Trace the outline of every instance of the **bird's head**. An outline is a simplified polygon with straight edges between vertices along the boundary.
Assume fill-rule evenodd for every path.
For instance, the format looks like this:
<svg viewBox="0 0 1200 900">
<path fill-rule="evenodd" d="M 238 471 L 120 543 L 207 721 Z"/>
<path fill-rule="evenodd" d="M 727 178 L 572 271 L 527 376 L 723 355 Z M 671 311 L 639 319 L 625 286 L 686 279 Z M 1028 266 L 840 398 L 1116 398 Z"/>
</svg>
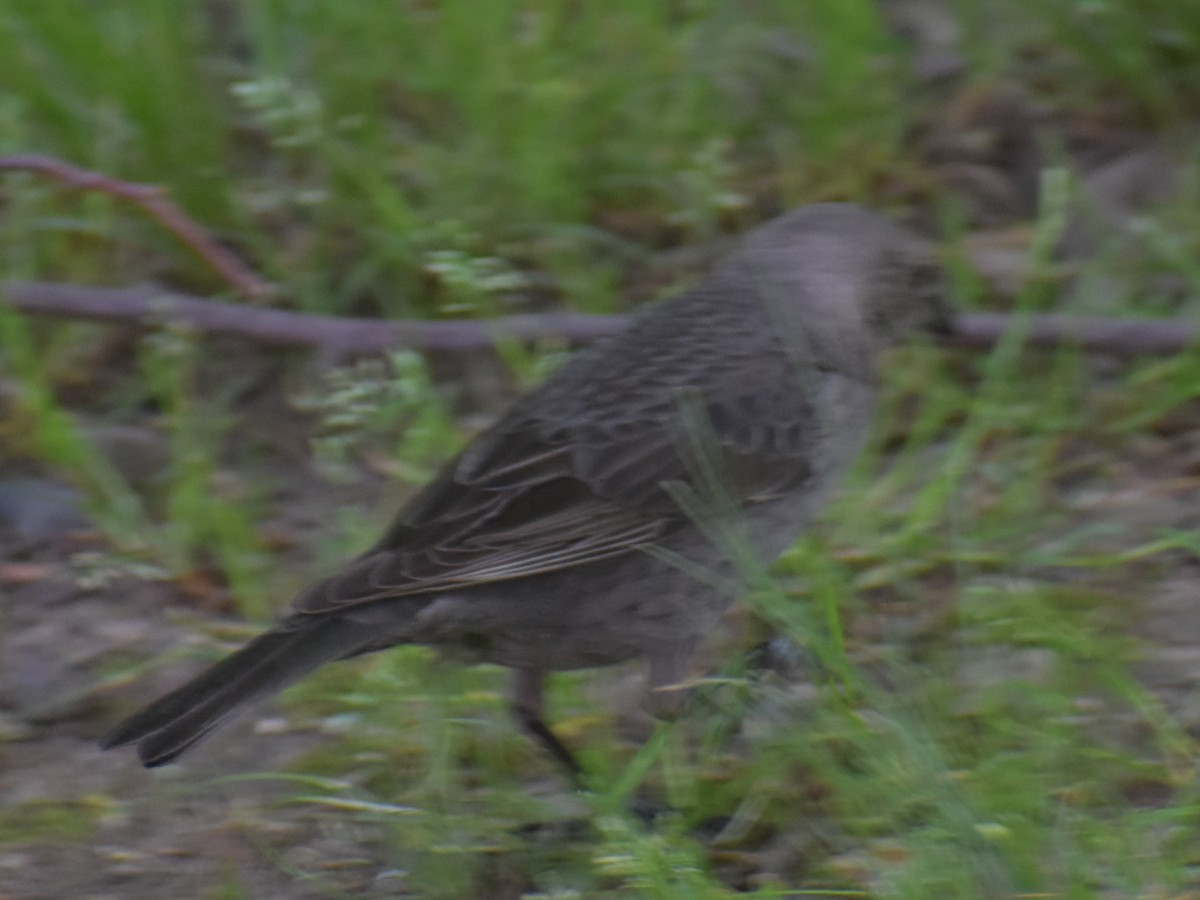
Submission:
<svg viewBox="0 0 1200 900">
<path fill-rule="evenodd" d="M 722 270 L 728 276 L 753 285 L 780 327 L 780 333 L 804 341 L 810 354 L 842 369 L 860 364 L 871 369 L 876 351 L 923 331 L 948 334 L 954 326 L 945 277 L 931 243 L 870 210 L 850 204 L 815 204 L 787 213 L 753 232 Z"/>
</svg>

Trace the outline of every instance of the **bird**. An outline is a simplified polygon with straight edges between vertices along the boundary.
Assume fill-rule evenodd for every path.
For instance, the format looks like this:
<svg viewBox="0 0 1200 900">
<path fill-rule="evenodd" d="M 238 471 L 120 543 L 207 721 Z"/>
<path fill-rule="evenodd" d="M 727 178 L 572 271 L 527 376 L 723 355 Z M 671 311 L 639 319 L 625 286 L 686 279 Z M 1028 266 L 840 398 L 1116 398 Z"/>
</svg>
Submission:
<svg viewBox="0 0 1200 900">
<path fill-rule="evenodd" d="M 404 644 L 425 645 L 461 662 L 498 664 L 512 669 L 511 708 L 523 729 L 575 774 L 581 766 L 544 720 L 543 689 L 549 673 L 642 660 L 648 673 L 644 707 L 666 720 L 680 714 L 691 655 L 737 597 L 746 549 L 770 563 L 811 524 L 863 444 L 873 417 L 882 351 L 921 331 L 948 332 L 953 328 L 945 278 L 931 243 L 878 213 L 850 203 L 802 206 L 752 230 L 704 279 L 676 296 L 641 306 L 624 328 L 581 350 L 474 439 L 404 506 L 376 543 L 339 570 L 302 590 L 277 625 L 117 726 L 100 744 L 104 749 L 133 744 L 144 767 L 169 764 L 235 715 L 331 662 Z"/>
</svg>

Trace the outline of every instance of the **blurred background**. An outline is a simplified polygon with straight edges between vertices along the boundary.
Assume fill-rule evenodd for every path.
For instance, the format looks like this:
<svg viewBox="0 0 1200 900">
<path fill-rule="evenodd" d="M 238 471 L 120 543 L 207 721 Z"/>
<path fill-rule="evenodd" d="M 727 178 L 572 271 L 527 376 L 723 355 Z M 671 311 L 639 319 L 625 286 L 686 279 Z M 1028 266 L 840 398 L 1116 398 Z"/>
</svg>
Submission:
<svg viewBox="0 0 1200 900">
<path fill-rule="evenodd" d="M 426 353 L 291 348 L 155 322 L 106 322 L 17 312 L 18 285 L 132 289 L 149 284 L 242 307 L 386 320 L 468 320 L 565 311 L 616 315 L 687 285 L 751 226 L 795 205 L 845 199 L 880 209 L 939 241 L 960 310 L 1195 319 L 1200 308 L 1200 6 L 1179 0 L 608 0 L 376 0 L 7 0 L 0 14 L 0 896 L 25 897 L 717 897 L 721 896 L 1186 898 L 1200 895 L 1200 357 L 1022 349 L 1018 330 L 986 352 L 910 346 L 887 361 L 885 398 L 873 439 L 834 506 L 731 618 L 703 665 L 714 674 L 682 724 L 640 749 L 655 727 L 637 711 L 637 669 L 559 675 L 551 698 L 552 722 L 612 790 L 582 798 L 508 719 L 501 671 L 453 668 L 412 647 L 329 668 L 168 770 L 144 772 L 127 753 L 99 754 L 94 741 L 122 716 L 257 631 L 307 582 L 363 546 L 441 462 L 564 359 L 571 335 Z M 133 184 L 156 185 L 263 283 L 240 288 L 130 198 Z M 672 809 L 649 827 L 619 811 L 637 781 Z M 107 178 L 86 186 L 27 161 L 37 153 Z"/>
</svg>

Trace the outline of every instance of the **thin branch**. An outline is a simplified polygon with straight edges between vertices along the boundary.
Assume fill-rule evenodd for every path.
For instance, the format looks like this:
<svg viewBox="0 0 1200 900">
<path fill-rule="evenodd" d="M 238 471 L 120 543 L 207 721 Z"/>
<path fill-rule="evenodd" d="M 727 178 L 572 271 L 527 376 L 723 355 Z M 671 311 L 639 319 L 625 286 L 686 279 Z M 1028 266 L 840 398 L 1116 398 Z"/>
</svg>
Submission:
<svg viewBox="0 0 1200 900">
<path fill-rule="evenodd" d="M 1154 319 L 1150 318 L 1082 316 L 1058 314 L 1036 314 L 1030 316 L 1025 341 L 1030 346 L 1044 348 L 1072 345 L 1091 353 L 1122 357 L 1176 354 L 1196 345 L 1200 339 L 1200 326 L 1195 319 L 1182 317 Z M 971 313 L 959 315 L 954 334 L 943 340 L 951 346 L 984 349 L 992 347 L 1012 325 L 1012 317 L 1005 314 Z"/>
<path fill-rule="evenodd" d="M 212 301 L 150 286 L 127 288 L 102 288 L 56 283 L 0 280 L 0 299 L 21 312 L 61 317 L 133 322 L 144 326 L 181 325 L 206 335 L 233 335 L 269 345 L 316 347 L 343 353 L 368 354 L 403 347 L 420 350 L 470 350 L 491 347 L 499 337 L 527 341 L 556 337 L 575 343 L 588 342 L 618 330 L 628 321 L 625 317 L 554 313 L 510 316 L 486 321 L 391 321 L 315 315 Z M 1122 357 L 1175 354 L 1197 343 L 1200 327 L 1192 319 L 1103 318 L 1037 314 L 1029 319 L 1026 343 L 1039 348 L 1073 344 L 1088 352 Z M 960 315 L 953 335 L 943 339 L 947 345 L 980 349 L 992 347 L 1012 324 L 1008 315 L 975 313 Z"/>
<path fill-rule="evenodd" d="M 559 313 L 512 316 L 490 321 L 386 321 L 339 318 L 223 303 L 180 294 L 153 287 L 101 288 L 55 283 L 0 281 L 0 293 L 17 310 L 36 314 L 117 321 L 134 321 L 145 325 L 182 324 L 204 334 L 236 335 L 266 344 L 310 346 L 351 353 L 370 353 L 403 346 L 421 350 L 472 349 L 491 346 L 499 336 L 529 341 L 554 336 L 578 343 L 592 340 L 622 328 L 625 318 Z M 170 200 L 164 187 L 119 180 L 40 155 L 0 156 L 0 171 L 26 170 L 45 175 L 73 188 L 100 191 L 135 204 L 205 260 L 241 293 L 254 299 L 275 293 L 275 287 L 259 277 Z M 1196 343 L 1200 329 L 1191 319 L 1121 319 L 1038 314 L 1029 319 L 1025 341 L 1033 347 L 1053 347 L 1071 343 L 1089 352 L 1125 357 L 1176 353 Z M 949 345 L 970 348 L 992 347 L 1011 324 L 1008 316 L 995 314 L 965 314 L 959 317 L 955 334 L 944 339 Z"/>
<path fill-rule="evenodd" d="M 366 354 L 404 347 L 422 350 L 467 350 L 493 346 L 498 337 L 527 341 L 556 336 L 574 342 L 587 342 L 620 329 L 625 320 L 621 317 L 560 313 L 509 316 L 496 320 L 394 321 L 326 316 L 226 303 L 185 295 L 150 286 L 126 288 L 100 288 L 69 284 L 0 280 L 0 300 L 23 312 L 60 317 L 133 322 L 148 326 L 173 324 L 185 326 L 205 335 L 232 335 L 271 345 L 316 347 L 337 352 Z"/>
<path fill-rule="evenodd" d="M 167 196 L 167 189 L 161 186 L 127 182 L 77 167 L 51 157 L 31 155 L 0 156 L 0 171 L 32 171 L 46 176 L 75 189 L 99 191 L 130 202 L 140 208 L 210 265 L 238 292 L 250 298 L 261 298 L 275 293 L 275 287 L 247 267 L 231 252 L 215 240 L 209 232 L 191 218 Z"/>
</svg>

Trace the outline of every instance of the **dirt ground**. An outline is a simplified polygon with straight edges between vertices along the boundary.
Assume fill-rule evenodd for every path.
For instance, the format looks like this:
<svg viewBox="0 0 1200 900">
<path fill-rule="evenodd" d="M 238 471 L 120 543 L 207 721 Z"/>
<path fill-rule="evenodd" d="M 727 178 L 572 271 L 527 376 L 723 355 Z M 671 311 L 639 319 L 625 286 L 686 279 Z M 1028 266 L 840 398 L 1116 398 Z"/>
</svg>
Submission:
<svg viewBox="0 0 1200 900">
<path fill-rule="evenodd" d="M 290 787 L 263 780 L 221 782 L 221 776 L 286 770 L 288 761 L 321 737 L 289 729 L 267 709 L 238 724 L 185 764 L 153 772 L 143 770 L 129 752 L 101 753 L 96 741 L 123 714 L 182 680 L 199 667 L 194 659 L 159 667 L 116 686 L 105 683 L 115 661 L 146 658 L 202 640 L 189 624 L 204 615 L 176 584 L 116 574 L 94 585 L 79 571 L 87 543 L 64 538 L 32 555 L 0 564 L 3 627 L 0 644 L 0 809 L 25 810 L 33 840 L 22 840 L 18 818 L 8 819 L 0 841 L 0 898 L 130 898 L 211 896 L 228 879 L 254 897 L 328 896 L 341 890 L 370 897 L 374 880 L 387 877 L 369 866 L 371 834 L 345 825 L 331 829 L 321 810 L 277 804 Z M 309 886 L 297 880 L 296 872 L 314 873 Z"/>
</svg>

